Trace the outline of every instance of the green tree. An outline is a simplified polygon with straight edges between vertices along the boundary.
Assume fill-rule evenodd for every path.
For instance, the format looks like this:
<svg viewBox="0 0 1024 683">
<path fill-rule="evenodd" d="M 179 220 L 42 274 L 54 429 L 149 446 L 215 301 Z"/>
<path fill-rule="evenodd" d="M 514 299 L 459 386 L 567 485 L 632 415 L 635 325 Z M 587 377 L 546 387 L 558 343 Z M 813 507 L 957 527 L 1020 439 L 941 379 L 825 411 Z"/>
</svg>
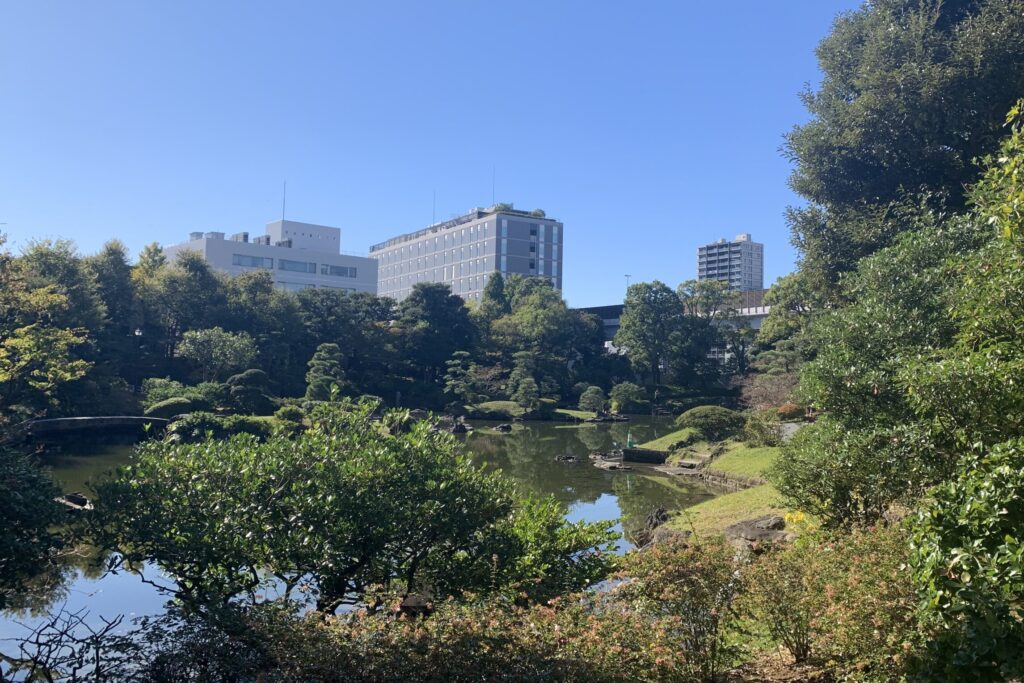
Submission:
<svg viewBox="0 0 1024 683">
<path fill-rule="evenodd" d="M 492 321 L 511 312 L 511 307 L 506 297 L 504 279 L 500 272 L 495 272 L 489 278 L 484 288 L 477 312 L 479 318 L 488 321 Z"/>
<path fill-rule="evenodd" d="M 447 363 L 447 369 L 444 380 L 445 384 L 444 391 L 465 405 L 471 405 L 487 398 L 478 396 L 475 390 L 473 377 L 475 368 L 470 359 L 470 354 L 465 351 L 457 351 Z"/>
<path fill-rule="evenodd" d="M 583 411 L 600 412 L 604 410 L 607 402 L 604 393 L 599 386 L 590 386 L 581 394 L 579 402 L 579 409 Z"/>
<path fill-rule="evenodd" d="M 661 383 L 662 371 L 670 359 L 672 340 L 679 335 L 683 322 L 683 309 L 678 297 L 670 288 L 658 281 L 651 283 L 639 283 L 632 285 L 628 289 L 619 329 L 614 340 L 615 346 L 623 350 L 638 373 L 649 373 L 655 385 Z"/>
<path fill-rule="evenodd" d="M 247 368 L 258 352 L 254 341 L 248 334 L 227 332 L 218 327 L 208 329 L 187 331 L 182 336 L 178 349 L 178 355 L 198 365 L 204 381 L 216 380 L 231 370 Z"/>
<path fill-rule="evenodd" d="M 895 236 L 909 227 L 902 219 L 907 193 L 921 193 L 956 210 L 963 206 L 963 188 L 978 176 L 973 160 L 997 149 L 1003 116 L 1024 90 L 1024 68 L 1018 56 L 1024 36 L 1024 7 L 1020 0 L 879 0 L 838 18 L 830 35 L 818 46 L 817 57 L 824 76 L 818 90 L 804 92 L 803 99 L 812 119 L 787 135 L 786 152 L 795 165 L 790 185 L 812 205 L 791 212 L 790 221 L 796 243 L 802 253 L 801 270 L 815 288 L 832 294 L 840 274 L 855 267 L 857 260 L 890 243 Z"/>
<path fill-rule="evenodd" d="M 321 343 L 307 365 L 309 369 L 306 375 L 307 390 L 305 395 L 308 400 L 323 401 L 330 400 L 332 396 L 332 391 L 341 391 L 345 386 L 345 375 L 342 369 L 342 354 L 337 344 L 329 343 Z"/>
<path fill-rule="evenodd" d="M 475 329 L 462 299 L 452 294 L 448 285 L 437 283 L 415 283 L 409 296 L 401 302 L 398 312 L 398 323 L 402 338 L 403 355 L 408 363 L 426 380 L 433 381 L 441 377 L 447 361 L 455 351 L 473 346 Z"/>
<path fill-rule="evenodd" d="M 647 396 L 642 387 L 630 382 L 623 382 L 613 386 L 609 396 L 613 409 L 622 412 L 637 412 L 647 401 Z"/>
<path fill-rule="evenodd" d="M 473 590 L 517 593 L 557 577 L 557 585 L 540 592 L 582 588 L 608 572 L 610 558 L 596 552 L 610 540 L 607 524 L 572 525 L 520 501 L 502 475 L 475 467 L 447 434 L 432 433 L 424 421 L 397 435 L 385 434 L 370 416 L 377 404 L 358 405 L 323 406 L 311 415 L 311 426 L 293 439 L 281 434 L 260 443 L 248 436 L 195 444 L 150 441 L 142 446 L 134 463 L 99 488 L 95 529 L 99 544 L 117 549 L 126 562 L 155 561 L 174 579 L 176 595 L 192 607 L 213 604 L 237 596 L 258 602 L 261 584 L 273 577 L 283 588 L 285 597 L 304 602 L 307 588 L 322 613 L 330 613 L 343 604 L 361 603 L 380 608 L 371 591 L 402 595 L 428 589 L 438 598 Z"/>
<path fill-rule="evenodd" d="M 534 412 L 539 408 L 541 395 L 539 387 L 535 379 L 530 376 L 526 376 L 518 381 L 511 395 L 511 399 L 528 413 Z"/>
<path fill-rule="evenodd" d="M 154 242 L 145 246 L 140 253 L 136 265 L 136 269 L 142 279 L 149 279 L 155 276 L 159 270 L 166 265 L 167 259 L 161 246 L 158 243 Z"/>
</svg>

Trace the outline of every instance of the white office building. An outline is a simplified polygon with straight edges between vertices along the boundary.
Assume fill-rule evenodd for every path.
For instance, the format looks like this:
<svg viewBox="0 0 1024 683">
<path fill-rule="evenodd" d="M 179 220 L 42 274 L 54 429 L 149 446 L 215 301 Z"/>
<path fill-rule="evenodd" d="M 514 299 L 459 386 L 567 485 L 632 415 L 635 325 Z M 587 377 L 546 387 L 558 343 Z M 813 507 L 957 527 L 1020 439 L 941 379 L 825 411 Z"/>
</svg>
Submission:
<svg viewBox="0 0 1024 683">
<path fill-rule="evenodd" d="M 698 280 L 715 280 L 728 283 L 730 290 L 744 292 L 763 289 L 763 268 L 764 246 L 760 243 L 753 242 L 750 233 L 739 234 L 732 242 L 722 239 L 698 248 Z"/>
<path fill-rule="evenodd" d="M 369 255 L 378 261 L 378 293 L 400 301 L 410 294 L 415 283 L 428 282 L 449 284 L 453 293 L 467 300 L 480 300 L 484 288 L 493 273 L 500 273 L 506 278 L 511 274 L 546 277 L 558 291 L 562 288 L 563 224 L 538 210 L 526 212 L 514 209 L 511 204 L 501 204 L 488 208 L 475 208 L 461 216 L 431 225 L 415 232 L 403 234 L 371 247 Z"/>
<path fill-rule="evenodd" d="M 284 290 L 293 291 L 316 287 L 377 294 L 377 259 L 340 253 L 341 236 L 338 228 L 285 220 L 279 220 L 267 224 L 264 234 L 251 239 L 248 232 L 236 233 L 227 239 L 224 232 L 191 232 L 187 242 L 166 247 L 165 254 L 171 259 L 184 250 L 196 251 L 214 268 L 231 275 L 264 270 L 270 272 L 276 285 Z"/>
</svg>

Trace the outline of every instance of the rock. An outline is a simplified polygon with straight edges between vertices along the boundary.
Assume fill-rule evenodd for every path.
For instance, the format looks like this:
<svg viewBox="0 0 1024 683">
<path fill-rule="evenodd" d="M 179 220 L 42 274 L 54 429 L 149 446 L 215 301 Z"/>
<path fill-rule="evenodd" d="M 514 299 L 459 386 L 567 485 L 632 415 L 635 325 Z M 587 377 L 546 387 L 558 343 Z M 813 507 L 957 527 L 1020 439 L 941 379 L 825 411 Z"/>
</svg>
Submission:
<svg viewBox="0 0 1024 683">
<path fill-rule="evenodd" d="M 794 534 L 784 531 L 785 525 L 784 519 L 776 514 L 739 522 L 729 526 L 724 531 L 725 536 L 739 546 L 749 550 L 757 550 L 760 545 L 790 541 L 796 538 Z"/>
<path fill-rule="evenodd" d="M 455 422 L 451 427 L 449 431 L 453 434 L 464 434 L 470 431 L 465 423 L 461 422 Z"/>
<path fill-rule="evenodd" d="M 569 454 L 560 454 L 555 457 L 556 462 L 560 462 L 573 463 L 578 462 L 578 458 L 576 456 Z"/>
<path fill-rule="evenodd" d="M 663 507 L 659 506 L 653 510 L 648 514 L 644 525 L 640 530 L 635 533 L 633 540 L 636 545 L 640 547 L 648 545 L 652 540 L 654 531 L 667 522 L 670 517 L 668 511 Z"/>
<path fill-rule="evenodd" d="M 494 427 L 494 430 L 501 433 L 507 433 L 512 432 L 513 428 L 511 424 L 504 423 L 498 425 Z"/>
</svg>

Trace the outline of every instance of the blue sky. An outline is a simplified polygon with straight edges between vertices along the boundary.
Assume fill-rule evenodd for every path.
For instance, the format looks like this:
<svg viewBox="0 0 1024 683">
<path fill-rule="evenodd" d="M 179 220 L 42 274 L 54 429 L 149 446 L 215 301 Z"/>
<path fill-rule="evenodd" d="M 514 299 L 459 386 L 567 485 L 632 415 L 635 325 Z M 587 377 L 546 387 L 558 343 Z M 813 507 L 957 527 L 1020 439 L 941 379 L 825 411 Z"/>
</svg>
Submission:
<svg viewBox="0 0 1024 683">
<path fill-rule="evenodd" d="M 698 245 L 745 231 L 766 244 L 766 285 L 794 268 L 783 211 L 798 200 L 785 186 L 790 164 L 779 153 L 783 132 L 807 118 L 797 93 L 820 77 L 812 52 L 839 12 L 857 7 L 858 2 L 814 0 L 695 2 L 444 1 L 424 2 L 63 2 L 10 0 L 0 11 L 0 222 L 16 249 L 35 238 L 70 238 L 87 254 L 117 236 L 136 253 L 146 242 L 176 243 L 192 230 L 259 231 L 281 213 L 282 180 L 288 183 L 288 218 L 342 227 L 343 250 L 365 253 L 371 244 L 491 202 L 493 172 L 497 199 L 524 209 L 540 207 L 565 223 L 564 294 L 574 307 L 621 302 L 627 272 L 633 281 L 660 279 L 673 286 L 695 276 Z"/>
</svg>

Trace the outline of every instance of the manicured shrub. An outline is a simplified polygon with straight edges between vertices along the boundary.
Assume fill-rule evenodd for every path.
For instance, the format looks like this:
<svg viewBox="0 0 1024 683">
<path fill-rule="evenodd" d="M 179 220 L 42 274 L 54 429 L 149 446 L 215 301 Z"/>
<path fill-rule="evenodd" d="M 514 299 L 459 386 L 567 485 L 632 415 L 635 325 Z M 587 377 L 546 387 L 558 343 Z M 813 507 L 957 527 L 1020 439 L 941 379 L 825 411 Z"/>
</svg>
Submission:
<svg viewBox="0 0 1024 683">
<path fill-rule="evenodd" d="M 155 404 L 145 411 L 146 416 L 151 417 L 169 419 L 179 415 L 191 413 L 197 409 L 194 401 L 184 397 L 173 397 Z"/>
<path fill-rule="evenodd" d="M 579 409 L 583 411 L 599 412 L 605 410 L 606 400 L 604 394 L 600 387 L 594 386 L 589 386 L 582 394 L 579 401 Z"/>
<path fill-rule="evenodd" d="M 269 385 L 269 377 L 263 370 L 255 369 L 248 369 L 241 373 L 232 376 L 227 379 L 226 383 L 229 387 L 242 386 L 250 386 L 264 388 Z"/>
<path fill-rule="evenodd" d="M 274 417 L 281 421 L 298 422 L 302 422 L 305 417 L 305 413 L 300 407 L 293 405 L 283 405 L 274 413 Z"/>
<path fill-rule="evenodd" d="M 777 408 L 777 413 L 780 420 L 791 420 L 800 419 L 804 417 L 806 410 L 801 406 L 794 403 L 785 403 Z"/>
<path fill-rule="evenodd" d="M 271 435 L 272 429 L 268 421 L 248 416 L 235 415 L 221 416 L 206 412 L 194 412 L 171 424 L 168 430 L 168 435 L 175 435 L 177 439 L 191 443 L 202 441 L 206 439 L 208 434 L 213 439 L 223 439 L 235 434 L 250 434 L 259 438 L 264 439 Z"/>
<path fill-rule="evenodd" d="M 777 414 L 773 411 L 758 411 L 748 414 L 743 430 L 743 438 L 746 444 L 751 447 L 773 447 L 780 446 L 783 441 L 781 428 Z"/>
<path fill-rule="evenodd" d="M 143 395 L 142 404 L 144 409 L 147 410 L 153 406 L 169 399 L 175 398 L 186 397 L 188 387 L 180 382 L 166 378 L 154 378 L 143 379 L 142 386 Z"/>
<path fill-rule="evenodd" d="M 736 411 L 718 406 L 701 406 L 687 411 L 677 418 L 676 423 L 680 428 L 693 428 L 699 430 L 707 439 L 715 441 L 724 439 L 737 434 L 742 430 L 745 422 L 744 416 Z"/>
</svg>

